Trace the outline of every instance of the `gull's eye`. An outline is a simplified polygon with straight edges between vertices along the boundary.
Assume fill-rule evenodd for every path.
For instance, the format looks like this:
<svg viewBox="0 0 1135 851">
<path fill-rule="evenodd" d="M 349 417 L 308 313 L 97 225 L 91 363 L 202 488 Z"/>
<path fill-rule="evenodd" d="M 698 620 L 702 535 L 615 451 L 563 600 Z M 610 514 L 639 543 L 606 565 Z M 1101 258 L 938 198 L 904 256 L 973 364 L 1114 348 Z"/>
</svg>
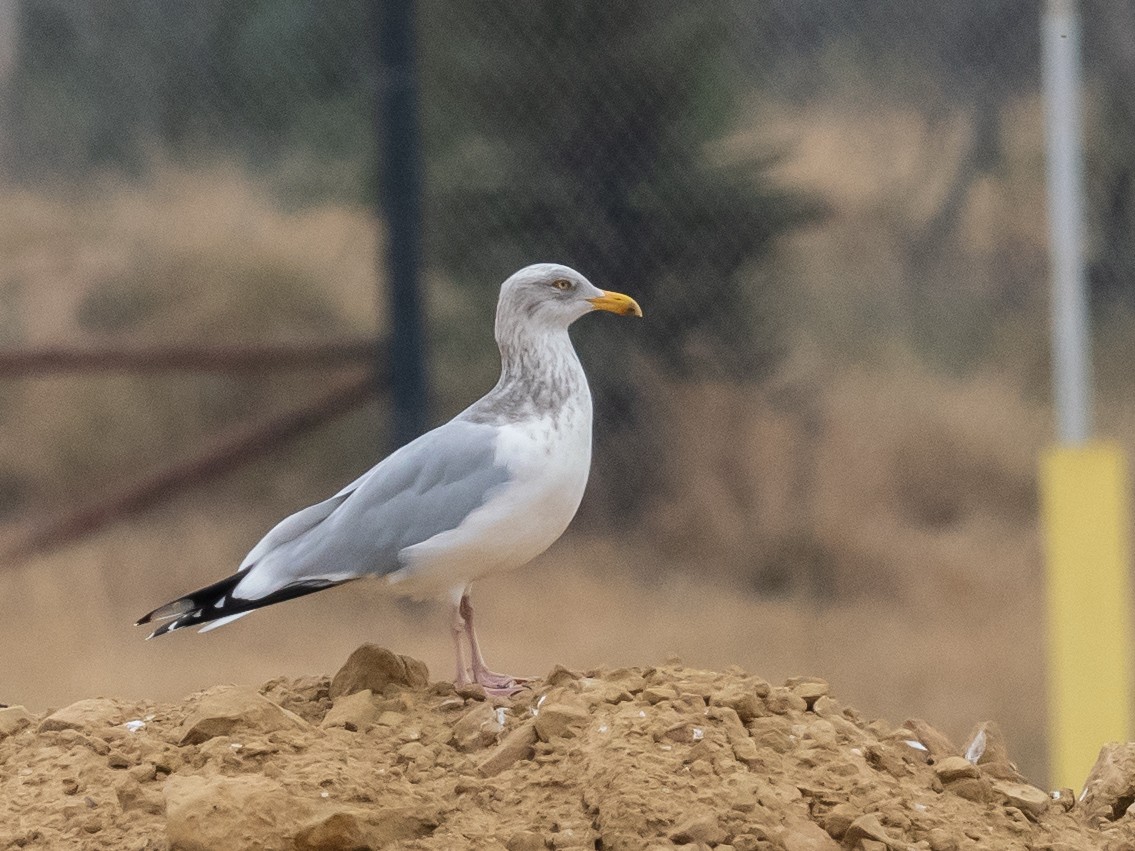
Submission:
<svg viewBox="0 0 1135 851">
<path fill-rule="evenodd" d="M 560 278 L 562 279 L 557 279 L 552 282 L 552 286 L 558 290 L 565 291 L 571 289 L 572 284 L 569 280 Z"/>
</svg>

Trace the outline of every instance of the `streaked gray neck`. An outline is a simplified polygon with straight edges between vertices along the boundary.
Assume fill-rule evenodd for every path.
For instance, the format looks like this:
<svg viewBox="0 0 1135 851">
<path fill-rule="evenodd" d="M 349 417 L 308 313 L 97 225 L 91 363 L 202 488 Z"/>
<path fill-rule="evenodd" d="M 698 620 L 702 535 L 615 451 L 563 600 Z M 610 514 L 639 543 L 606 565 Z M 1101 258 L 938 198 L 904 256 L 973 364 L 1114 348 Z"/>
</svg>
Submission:
<svg viewBox="0 0 1135 851">
<path fill-rule="evenodd" d="M 583 369 L 565 328 L 532 327 L 523 323 L 501 323 L 498 316 L 497 339 L 502 361 L 501 376 L 493 390 L 464 412 L 462 417 L 471 421 L 498 424 L 536 417 L 556 417 L 566 406 L 584 404 L 590 409 L 590 395 Z"/>
</svg>

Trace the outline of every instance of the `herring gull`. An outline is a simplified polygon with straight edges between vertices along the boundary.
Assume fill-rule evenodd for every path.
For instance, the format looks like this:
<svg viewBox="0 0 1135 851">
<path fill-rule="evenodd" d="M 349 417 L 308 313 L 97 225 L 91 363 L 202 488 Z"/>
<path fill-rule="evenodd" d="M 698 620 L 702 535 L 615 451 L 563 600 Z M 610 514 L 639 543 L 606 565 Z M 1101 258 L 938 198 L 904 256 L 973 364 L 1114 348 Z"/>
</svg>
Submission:
<svg viewBox="0 0 1135 851">
<path fill-rule="evenodd" d="M 477 683 L 494 692 L 515 691 L 519 679 L 489 671 L 478 644 L 470 595 L 471 583 L 487 574 L 519 568 L 549 547 L 563 533 L 579 507 L 589 473 L 592 435 L 592 402 L 586 378 L 567 331 L 572 322 L 594 309 L 641 317 L 640 305 L 624 294 L 600 290 L 572 268 L 548 263 L 525 267 L 503 282 L 496 311 L 495 336 L 502 357 L 501 376 L 494 389 L 451 420 L 403 446 L 332 497 L 283 519 L 250 551 L 235 574 L 153 610 L 136 623 L 166 620 L 149 637 L 196 625 L 207 631 L 268 605 L 366 577 L 381 577 L 396 591 L 417 597 L 447 595 L 452 607 L 450 624 L 456 657 L 456 685 Z M 471 654 L 466 661 L 463 638 Z"/>
</svg>

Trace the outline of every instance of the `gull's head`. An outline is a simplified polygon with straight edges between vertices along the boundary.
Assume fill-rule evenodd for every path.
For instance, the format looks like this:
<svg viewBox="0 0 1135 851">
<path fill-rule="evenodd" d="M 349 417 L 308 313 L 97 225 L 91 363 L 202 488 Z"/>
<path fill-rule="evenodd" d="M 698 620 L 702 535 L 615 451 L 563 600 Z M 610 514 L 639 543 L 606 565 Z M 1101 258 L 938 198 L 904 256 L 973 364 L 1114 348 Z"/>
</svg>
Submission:
<svg viewBox="0 0 1135 851">
<path fill-rule="evenodd" d="M 508 278 L 501 287 L 497 313 L 498 328 L 503 321 L 565 329 L 581 316 L 594 310 L 601 310 L 629 316 L 642 316 L 641 309 L 635 300 L 623 294 L 599 289 L 574 269 L 560 264 L 542 263 L 525 267 Z"/>
</svg>

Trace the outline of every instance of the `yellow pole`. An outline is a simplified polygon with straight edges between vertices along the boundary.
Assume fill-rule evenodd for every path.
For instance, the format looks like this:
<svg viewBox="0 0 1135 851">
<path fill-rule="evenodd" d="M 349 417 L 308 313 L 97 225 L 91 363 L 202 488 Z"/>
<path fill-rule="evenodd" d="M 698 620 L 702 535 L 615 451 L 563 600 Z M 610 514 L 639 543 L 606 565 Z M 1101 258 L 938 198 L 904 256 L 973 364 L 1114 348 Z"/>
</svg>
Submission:
<svg viewBox="0 0 1135 851">
<path fill-rule="evenodd" d="M 1131 636 L 1127 470 L 1121 450 L 1112 443 L 1090 442 L 1077 446 L 1056 447 L 1045 452 L 1041 467 L 1041 495 L 1047 569 L 1049 751 L 1051 756 L 1050 781 L 1056 786 L 1080 789 L 1104 742 L 1128 740 L 1131 730 Z"/>
</svg>

